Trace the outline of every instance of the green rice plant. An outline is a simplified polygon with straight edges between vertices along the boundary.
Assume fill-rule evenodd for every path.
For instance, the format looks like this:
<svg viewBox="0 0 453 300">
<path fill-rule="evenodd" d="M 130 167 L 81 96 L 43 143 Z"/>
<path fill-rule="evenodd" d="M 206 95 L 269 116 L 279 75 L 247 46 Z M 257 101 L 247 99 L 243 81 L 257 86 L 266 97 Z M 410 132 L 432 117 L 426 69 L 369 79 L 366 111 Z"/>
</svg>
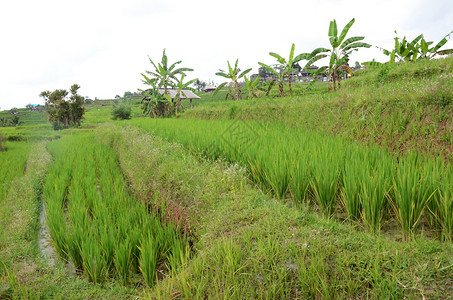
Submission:
<svg viewBox="0 0 453 300">
<path fill-rule="evenodd" d="M 353 221 L 359 221 L 362 210 L 361 191 L 361 186 L 364 167 L 358 160 L 352 160 L 350 163 L 345 165 L 343 173 L 342 182 L 341 195 L 344 207 L 346 212 L 349 219 Z"/>
<path fill-rule="evenodd" d="M 73 263 L 75 268 L 80 271 L 83 270 L 84 265 L 83 264 L 83 260 L 81 252 L 81 245 L 87 233 L 81 227 L 73 226 L 68 234 L 66 238 L 68 256 Z"/>
<path fill-rule="evenodd" d="M 87 275 L 90 282 L 97 283 L 104 283 L 108 270 L 107 262 L 103 253 L 102 249 L 97 242 L 92 236 L 88 236 L 82 241 L 81 248 L 81 257 L 82 255 L 84 269 Z"/>
<path fill-rule="evenodd" d="M 450 172 L 450 176 L 445 176 L 442 181 L 441 185 L 438 192 L 438 197 L 435 198 L 437 204 L 436 217 L 437 215 L 439 226 L 440 224 L 441 239 L 446 241 L 453 242 L 453 179 L 453 173 Z"/>
<path fill-rule="evenodd" d="M 361 215 L 364 224 L 367 229 L 374 233 L 379 233 L 381 228 L 384 211 L 390 186 L 390 181 L 386 174 L 383 170 L 377 169 L 379 170 L 371 170 L 368 172 L 364 172 L 361 183 L 361 190 L 359 196 L 360 202 L 363 208 Z"/>
<path fill-rule="evenodd" d="M 149 268 L 144 265 L 146 258 L 142 258 L 142 254 L 151 251 L 143 246 L 145 238 L 153 239 L 156 263 L 162 263 L 167 257 L 171 249 L 183 246 L 184 241 L 177 235 L 175 227 L 162 224 L 159 218 L 149 213 L 147 206 L 128 194 L 119 168 L 114 150 L 108 146 L 97 143 L 93 138 L 93 134 L 79 134 L 50 143 L 49 147 L 55 158 L 55 163 L 49 171 L 45 186 L 45 193 L 51 234 L 56 243 L 59 254 L 73 262 L 76 268 L 84 271 L 91 282 L 102 283 L 109 277 L 117 277 L 126 286 L 131 271 L 139 273 L 142 268 L 147 273 L 143 276 L 151 280 Z M 179 241 L 175 244 L 172 248 L 172 241 Z"/>
<path fill-rule="evenodd" d="M 419 166 L 419 162 L 422 158 L 418 153 L 412 153 L 400 161 L 393 181 L 395 198 L 393 203 L 396 215 L 401 227 L 405 239 L 413 237 L 424 212 L 428 205 L 433 195 L 429 179 L 424 177 L 422 171 Z"/>
<path fill-rule="evenodd" d="M 422 172 L 422 177 L 429 181 L 427 188 L 429 193 L 432 194 L 432 197 L 428 204 L 426 215 L 425 213 L 426 220 L 431 227 L 434 228 L 440 232 L 442 231 L 441 217 L 443 208 L 441 206 L 445 204 L 440 198 L 445 198 L 446 195 L 441 195 L 446 192 L 448 195 L 448 188 L 443 184 L 448 181 L 452 173 L 450 169 L 445 165 L 443 160 L 439 159 L 424 159 L 421 172 Z"/>
<path fill-rule="evenodd" d="M 128 239 L 120 241 L 117 241 L 115 247 L 116 248 L 114 260 L 116 270 L 121 282 L 125 287 L 128 283 L 128 281 L 131 264 L 131 245 Z"/>
<path fill-rule="evenodd" d="M 140 270 L 144 277 L 146 285 L 149 287 L 153 286 L 156 278 L 156 274 L 158 261 L 158 255 L 159 245 L 157 241 L 152 236 L 148 235 L 148 236 L 143 238 L 141 244 L 139 248 L 140 252 Z"/>
<path fill-rule="evenodd" d="M 187 264 L 189 258 L 190 250 L 187 241 L 174 234 L 173 233 L 171 241 L 171 248 L 168 256 L 169 268 L 175 275 L 179 273 L 179 270 Z"/>
<path fill-rule="evenodd" d="M 328 217 L 333 215 L 337 207 L 342 206 L 349 219 L 357 221 L 362 220 L 368 230 L 378 233 L 383 221 L 390 216 L 396 215 L 406 237 L 414 232 L 421 217 L 426 217 L 432 224 L 432 228 L 439 227 L 437 214 L 439 180 L 451 173 L 434 160 L 402 156 L 398 160 L 386 150 L 376 146 L 366 147 L 357 145 L 340 137 L 332 137 L 288 127 L 275 123 L 263 123 L 233 120 L 210 120 L 174 119 L 170 120 L 136 119 L 129 123 L 172 141 L 177 142 L 197 153 L 201 153 L 211 160 L 221 158 L 228 162 L 245 166 L 252 180 L 278 198 L 288 197 L 288 190 L 295 201 L 300 202 L 307 198 L 314 199 L 322 214 Z M 171 155 L 168 153 L 159 153 L 158 155 Z M 428 207 L 431 214 L 425 214 Z"/>
<path fill-rule="evenodd" d="M 311 169 L 310 156 L 308 155 L 301 155 L 299 160 L 296 159 L 291 165 L 290 172 L 290 183 L 289 183 L 292 196 L 294 197 L 294 199 L 300 203 L 305 201 L 306 197 L 310 192 Z"/>
<path fill-rule="evenodd" d="M 330 218 L 334 211 L 337 204 L 337 197 L 340 187 L 339 183 L 340 177 L 340 170 L 333 156 L 326 152 L 319 152 L 314 156 L 313 163 L 313 171 L 311 181 L 311 188 L 313 191 L 316 201 L 321 212 L 325 217 Z"/>
<path fill-rule="evenodd" d="M 133 228 L 131 231 L 129 236 L 131 244 L 131 263 L 133 272 L 138 273 L 140 270 L 140 255 L 141 251 L 140 250 L 140 246 L 142 235 L 139 228 Z"/>
<path fill-rule="evenodd" d="M 266 166 L 265 164 L 266 171 L 264 172 L 264 176 L 268 184 L 275 195 L 279 198 L 285 198 L 288 190 L 289 184 L 289 174 L 288 161 L 276 159 L 277 160 L 269 160 L 268 158 Z"/>
</svg>

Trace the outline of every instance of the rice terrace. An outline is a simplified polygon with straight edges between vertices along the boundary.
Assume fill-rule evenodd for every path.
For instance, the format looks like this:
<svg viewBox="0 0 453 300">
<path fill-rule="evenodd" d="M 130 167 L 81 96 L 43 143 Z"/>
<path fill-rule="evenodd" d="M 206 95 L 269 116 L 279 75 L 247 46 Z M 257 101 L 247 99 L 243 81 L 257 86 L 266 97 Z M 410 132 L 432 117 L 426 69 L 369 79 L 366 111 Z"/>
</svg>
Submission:
<svg viewBox="0 0 453 300">
<path fill-rule="evenodd" d="M 291 44 L 285 56 L 268 50 L 274 64 L 262 63 L 267 57 L 257 57 L 258 73 L 253 74 L 251 66 L 242 66 L 240 58 L 225 58 L 225 63 L 214 76 L 220 83 L 214 87 L 200 79 L 191 77 L 192 68 L 171 55 L 172 49 L 162 49 L 162 57 L 150 57 L 140 76 L 145 87 L 112 99 L 94 100 L 81 96 L 84 86 L 76 84 L 40 92 L 44 104 L 0 111 L 0 299 L 353 299 L 453 299 L 453 49 L 445 48 L 451 32 L 433 43 L 423 33 L 412 39 L 396 35 L 393 50 L 367 43 L 367 37 L 349 35 L 355 19 L 344 24 L 329 23 L 325 44 L 316 49 L 305 49 L 302 44 Z M 349 60 L 352 53 L 376 46 L 387 58 L 385 62 L 370 61 L 353 63 Z"/>
</svg>

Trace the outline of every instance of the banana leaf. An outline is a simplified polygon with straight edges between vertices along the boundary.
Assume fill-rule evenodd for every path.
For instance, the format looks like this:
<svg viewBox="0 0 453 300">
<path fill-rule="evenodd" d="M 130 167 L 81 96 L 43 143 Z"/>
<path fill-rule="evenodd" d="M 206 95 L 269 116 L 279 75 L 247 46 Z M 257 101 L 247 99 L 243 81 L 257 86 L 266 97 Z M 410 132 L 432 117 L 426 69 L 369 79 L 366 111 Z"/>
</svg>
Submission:
<svg viewBox="0 0 453 300">
<path fill-rule="evenodd" d="M 263 67 L 268 71 L 272 73 L 278 77 L 280 77 L 280 73 L 276 71 L 276 70 L 269 66 L 263 63 L 259 62 L 258 63 L 259 65 Z"/>
<path fill-rule="evenodd" d="M 359 36 L 357 37 L 352 37 L 343 42 L 341 46 L 339 47 L 342 49 L 349 45 L 350 44 L 364 39 L 364 37 L 363 36 Z"/>
<path fill-rule="evenodd" d="M 241 73 L 238 77 L 239 78 L 241 78 L 252 70 L 252 68 L 250 68 L 246 70 Z"/>
<path fill-rule="evenodd" d="M 337 26 L 335 18 L 334 20 L 330 22 L 328 34 L 329 37 L 337 37 L 338 32 L 337 31 Z"/>
<path fill-rule="evenodd" d="M 312 53 L 302 53 L 298 55 L 293 59 L 294 64 L 295 63 L 298 62 L 302 60 L 306 60 L 310 58 L 311 54 Z"/>
<path fill-rule="evenodd" d="M 286 60 L 278 54 L 273 52 L 269 52 L 269 55 L 272 56 L 277 59 L 277 61 L 281 64 L 286 64 Z"/>
<path fill-rule="evenodd" d="M 355 21 L 354 17 L 344 28 L 341 33 L 338 39 L 338 45 L 335 47 L 338 47 L 340 43 L 341 44 L 343 40 L 346 36 L 349 30 L 354 23 Z"/>
<path fill-rule="evenodd" d="M 345 52 L 351 49 L 362 48 L 362 47 L 366 48 L 370 48 L 371 46 L 370 44 L 366 43 L 353 43 L 351 44 L 350 44 L 343 49 L 344 53 Z"/>
</svg>

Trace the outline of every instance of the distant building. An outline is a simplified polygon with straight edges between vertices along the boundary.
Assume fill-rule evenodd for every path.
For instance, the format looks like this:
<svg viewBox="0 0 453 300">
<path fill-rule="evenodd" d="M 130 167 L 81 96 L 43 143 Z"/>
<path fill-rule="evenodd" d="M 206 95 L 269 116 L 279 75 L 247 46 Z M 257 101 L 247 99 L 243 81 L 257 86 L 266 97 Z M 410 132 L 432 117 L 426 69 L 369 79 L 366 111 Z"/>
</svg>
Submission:
<svg viewBox="0 0 453 300">
<path fill-rule="evenodd" d="M 306 82 L 311 81 L 314 79 L 314 75 L 312 75 L 320 69 L 317 66 L 313 65 L 312 65 L 307 68 L 308 69 L 302 70 L 300 71 L 301 81 L 305 81 Z M 325 81 L 327 81 L 327 75 L 324 73 L 322 73 L 315 76 L 318 80 Z"/>
<path fill-rule="evenodd" d="M 28 111 L 39 111 L 40 109 L 40 104 L 28 104 L 26 107 Z"/>
<path fill-rule="evenodd" d="M 189 99 L 191 108 L 192 108 L 192 100 L 195 99 L 200 99 L 200 97 L 193 92 L 189 90 L 181 90 L 180 95 L 180 99 Z M 167 89 L 167 93 L 173 101 L 176 98 L 177 94 L 177 89 Z M 160 95 L 164 94 L 165 89 L 159 89 L 158 91 Z M 147 97 L 145 97 L 144 96 L 143 101 L 149 101 L 151 100 Z M 149 89 L 148 92 L 150 92 Z"/>
<path fill-rule="evenodd" d="M 217 89 L 216 87 L 212 85 L 209 85 L 204 88 L 203 89 L 204 92 L 208 93 L 213 92 Z"/>
</svg>

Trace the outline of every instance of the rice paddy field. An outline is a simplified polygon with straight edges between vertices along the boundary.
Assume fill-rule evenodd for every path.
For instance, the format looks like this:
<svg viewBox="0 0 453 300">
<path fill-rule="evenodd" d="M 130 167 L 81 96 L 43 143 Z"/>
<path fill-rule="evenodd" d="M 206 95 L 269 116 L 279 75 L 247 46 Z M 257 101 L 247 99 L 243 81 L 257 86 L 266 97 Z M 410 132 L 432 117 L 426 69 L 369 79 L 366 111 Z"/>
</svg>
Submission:
<svg viewBox="0 0 453 300">
<path fill-rule="evenodd" d="M 23 125 L 0 128 L 3 150 L 0 154 L 0 299 L 339 299 L 451 299 L 453 294 L 453 167 L 450 157 L 451 103 L 438 103 L 429 97 L 451 64 L 449 59 L 445 68 L 437 63 L 390 69 L 376 81 L 379 71 L 370 70 L 345 83 L 342 91 L 326 94 L 326 84 L 318 83 L 311 91 L 295 84 L 295 96 L 279 99 L 276 91 L 266 98 L 229 102 L 223 100 L 225 93 L 204 96 L 195 102 L 193 111 L 185 101 L 186 112 L 176 118 L 152 119 L 140 115 L 140 102 L 136 99 L 123 100 L 132 108 L 132 120 L 111 121 L 112 100 L 97 101 L 85 107 L 86 113 L 81 127 L 55 131 L 43 118 L 42 112 L 23 112 Z M 423 76 L 413 68 L 433 71 Z"/>
<path fill-rule="evenodd" d="M 384 224 L 394 219 L 398 222 L 402 236 L 405 240 L 416 234 L 422 222 L 436 233 L 441 240 L 452 241 L 453 219 L 450 212 L 453 208 L 453 169 L 441 159 L 428 158 L 415 152 L 397 159 L 388 152 L 377 147 L 364 147 L 351 143 L 345 139 L 304 132 L 297 129 L 289 129 L 279 124 L 251 122 L 191 120 L 159 120 L 142 119 L 133 121 L 134 125 L 181 144 L 212 159 L 224 158 L 232 163 L 238 162 L 246 167 L 252 180 L 278 198 L 285 198 L 288 194 L 298 203 L 314 203 L 324 217 L 330 218 L 336 212 L 352 221 L 360 221 L 361 225 L 371 232 L 379 232 Z"/>
<path fill-rule="evenodd" d="M 147 204 L 138 201 L 128 193 L 116 160 L 116 155 L 110 147 L 96 143 L 93 133 L 62 138 L 49 144 L 48 148 L 55 160 L 47 175 L 44 189 L 49 229 L 57 251 L 64 259 L 70 259 L 76 271 L 83 272 L 90 282 L 101 283 L 109 276 L 117 278 L 126 286 L 133 274 L 141 274 L 147 286 L 153 286 L 158 267 L 166 266 L 175 269 L 186 254 L 187 244 L 171 224 L 162 224 L 157 215 L 149 214 Z"/>
</svg>

